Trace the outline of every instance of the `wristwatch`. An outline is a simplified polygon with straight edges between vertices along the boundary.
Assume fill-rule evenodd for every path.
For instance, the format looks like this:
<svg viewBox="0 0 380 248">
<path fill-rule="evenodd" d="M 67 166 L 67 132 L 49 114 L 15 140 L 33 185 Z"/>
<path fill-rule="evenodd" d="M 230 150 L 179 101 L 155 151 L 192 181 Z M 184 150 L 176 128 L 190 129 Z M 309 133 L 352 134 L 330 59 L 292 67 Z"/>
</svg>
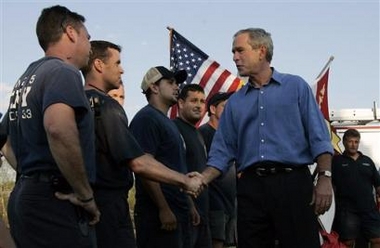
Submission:
<svg viewBox="0 0 380 248">
<path fill-rule="evenodd" d="M 329 171 L 325 170 L 327 171 L 322 171 L 318 172 L 318 177 L 324 176 L 330 178 L 332 177 L 332 175 L 331 171 Z"/>
</svg>

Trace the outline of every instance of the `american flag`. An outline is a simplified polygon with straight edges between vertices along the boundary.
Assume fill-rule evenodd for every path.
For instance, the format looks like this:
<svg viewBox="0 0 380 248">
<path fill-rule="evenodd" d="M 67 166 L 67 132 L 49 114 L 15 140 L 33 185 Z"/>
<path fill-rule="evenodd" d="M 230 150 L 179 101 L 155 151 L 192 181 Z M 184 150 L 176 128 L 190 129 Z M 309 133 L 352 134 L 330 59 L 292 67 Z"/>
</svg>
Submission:
<svg viewBox="0 0 380 248">
<path fill-rule="evenodd" d="M 205 89 L 206 101 L 208 101 L 209 97 L 218 92 L 231 92 L 235 91 L 241 87 L 243 83 L 243 80 L 222 67 L 215 61 L 209 58 L 209 56 L 173 29 L 170 29 L 170 38 L 171 42 L 170 47 L 170 67 L 172 71 L 186 70 L 188 74 L 187 80 L 181 85 L 190 84 L 199 84 Z M 177 115 L 177 105 L 174 105 L 169 112 L 170 118 L 175 118 Z"/>
</svg>

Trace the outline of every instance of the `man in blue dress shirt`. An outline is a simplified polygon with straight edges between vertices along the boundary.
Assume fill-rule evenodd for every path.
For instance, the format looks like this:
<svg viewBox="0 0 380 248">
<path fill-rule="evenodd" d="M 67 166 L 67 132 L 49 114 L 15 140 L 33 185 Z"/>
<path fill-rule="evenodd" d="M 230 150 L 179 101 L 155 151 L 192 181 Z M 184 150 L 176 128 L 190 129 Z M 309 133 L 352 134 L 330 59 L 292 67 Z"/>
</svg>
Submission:
<svg viewBox="0 0 380 248">
<path fill-rule="evenodd" d="M 232 51 L 233 58 L 240 75 L 249 77 L 248 83 L 231 97 L 225 107 L 209 153 L 208 168 L 203 172 L 206 184 L 227 171 L 231 161 L 235 161 L 241 177 L 238 181 L 237 195 L 238 203 L 238 240 L 239 248 L 255 247 L 260 248 L 274 247 L 277 239 L 281 248 L 315 248 L 320 247 L 319 241 L 317 215 L 323 213 L 330 208 L 332 197 L 331 170 L 331 157 L 333 152 L 327 127 L 309 85 L 299 76 L 280 73 L 270 66 L 273 54 L 273 45 L 270 33 L 258 28 L 239 30 L 234 36 Z M 315 187 L 308 165 L 317 163 L 318 178 Z"/>
</svg>

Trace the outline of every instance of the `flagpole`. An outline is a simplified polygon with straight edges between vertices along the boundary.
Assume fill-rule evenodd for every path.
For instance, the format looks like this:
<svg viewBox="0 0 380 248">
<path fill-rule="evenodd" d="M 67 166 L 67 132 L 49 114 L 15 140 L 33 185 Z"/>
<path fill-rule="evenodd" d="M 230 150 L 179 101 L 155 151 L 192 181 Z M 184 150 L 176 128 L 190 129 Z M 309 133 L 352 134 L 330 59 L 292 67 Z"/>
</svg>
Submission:
<svg viewBox="0 0 380 248">
<path fill-rule="evenodd" d="M 172 33 L 174 29 L 171 27 L 167 26 L 167 28 L 169 31 L 169 55 L 171 54 L 172 40 Z M 169 56 L 169 60 L 170 62 L 170 58 Z"/>
<path fill-rule="evenodd" d="M 174 28 L 167 26 L 167 28 L 169 31 L 170 44 L 171 44 L 171 40 L 172 32 L 174 29 Z"/>
<path fill-rule="evenodd" d="M 317 78 L 318 79 L 322 76 L 325 71 L 329 66 L 334 59 L 334 56 L 330 56 L 329 60 L 328 61 L 319 74 Z"/>
</svg>

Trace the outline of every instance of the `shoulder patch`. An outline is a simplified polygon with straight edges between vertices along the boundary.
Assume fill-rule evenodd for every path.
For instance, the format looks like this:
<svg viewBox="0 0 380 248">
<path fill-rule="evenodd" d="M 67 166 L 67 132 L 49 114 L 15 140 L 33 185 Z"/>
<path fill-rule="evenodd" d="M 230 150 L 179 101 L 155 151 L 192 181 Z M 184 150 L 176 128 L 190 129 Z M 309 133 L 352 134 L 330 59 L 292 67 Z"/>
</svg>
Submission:
<svg viewBox="0 0 380 248">
<path fill-rule="evenodd" d="M 89 99 L 90 106 L 91 108 L 94 112 L 95 118 L 97 118 L 101 116 L 100 105 L 101 107 L 101 102 L 99 96 L 91 96 Z"/>
</svg>

